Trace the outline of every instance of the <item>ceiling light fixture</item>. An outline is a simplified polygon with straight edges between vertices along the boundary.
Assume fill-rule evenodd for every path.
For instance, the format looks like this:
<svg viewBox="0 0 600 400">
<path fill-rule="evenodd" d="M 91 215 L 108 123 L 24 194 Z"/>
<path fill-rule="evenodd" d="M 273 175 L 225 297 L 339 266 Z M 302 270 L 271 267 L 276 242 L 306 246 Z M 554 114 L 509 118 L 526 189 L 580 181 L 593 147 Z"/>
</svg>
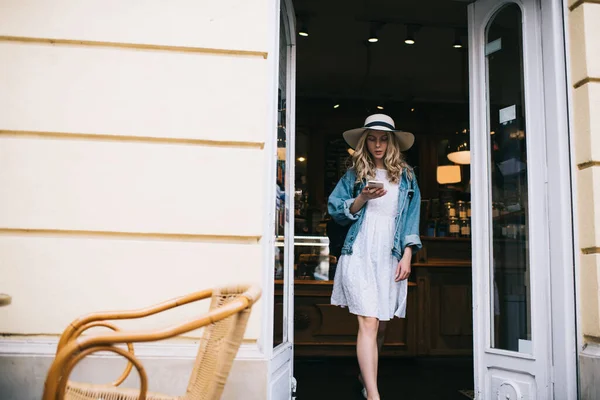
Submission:
<svg viewBox="0 0 600 400">
<path fill-rule="evenodd" d="M 418 28 L 417 26 L 413 25 L 407 25 L 406 28 L 406 37 L 404 41 L 405 44 L 410 45 L 414 45 L 416 42 L 415 38 L 415 34 Z"/>
<path fill-rule="evenodd" d="M 341 104 L 338 103 L 334 104 L 333 108 L 336 109 L 337 109 L 341 106 L 339 105 Z"/>
<path fill-rule="evenodd" d="M 368 39 L 369 44 L 370 43 L 375 43 L 379 41 L 378 35 L 377 34 L 378 32 L 384 24 L 379 22 L 371 22 L 370 27 Z"/>
<path fill-rule="evenodd" d="M 308 37 L 309 36 L 307 16 L 301 19 L 301 21 L 300 28 L 298 32 L 299 36 L 306 37 Z"/>
<path fill-rule="evenodd" d="M 449 140 L 447 150 L 447 158 L 451 161 L 457 164 L 466 165 L 470 164 L 470 151 L 469 134 L 469 130 L 466 128 L 459 132 L 456 132 L 456 136 Z"/>
<path fill-rule="evenodd" d="M 464 47 L 463 46 L 460 36 L 460 31 L 457 29 L 455 29 L 455 39 L 452 47 L 456 49 L 460 49 Z"/>
<path fill-rule="evenodd" d="M 369 43 L 375 43 L 379 41 L 377 34 L 374 29 L 371 28 L 368 40 Z"/>
<path fill-rule="evenodd" d="M 378 105 L 375 107 L 379 110 L 383 110 L 384 108 L 384 106 L 382 105 Z"/>
</svg>

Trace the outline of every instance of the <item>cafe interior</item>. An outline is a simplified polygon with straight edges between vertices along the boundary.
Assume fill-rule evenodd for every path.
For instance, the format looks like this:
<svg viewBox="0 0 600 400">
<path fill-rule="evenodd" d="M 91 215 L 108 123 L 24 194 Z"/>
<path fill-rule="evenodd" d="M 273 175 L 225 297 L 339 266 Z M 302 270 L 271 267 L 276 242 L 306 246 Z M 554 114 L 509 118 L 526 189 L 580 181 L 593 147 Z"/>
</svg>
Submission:
<svg viewBox="0 0 600 400">
<path fill-rule="evenodd" d="M 294 5 L 297 21 L 294 228 L 294 354 L 297 359 L 341 359 L 355 356 L 357 321 L 348 311 L 330 304 L 331 291 L 343 239 L 339 237 L 339 228 L 327 213 L 328 196 L 350 164 L 352 151 L 342 138 L 342 131 L 362 126 L 368 114 L 383 113 L 393 117 L 397 128 L 414 133 L 416 143 L 405 154 L 408 164 L 414 167 L 421 193 L 420 231 L 423 248 L 413 256 L 406 318 L 392 320 L 388 326 L 381 357 L 393 360 L 460 359 L 472 364 L 473 346 L 471 236 L 471 214 L 468 41 L 467 26 L 467 1 L 438 0 L 424 1 L 341 1 L 295 0 Z M 525 228 L 524 216 L 517 205 L 526 202 L 525 174 L 502 175 L 502 168 L 491 171 L 502 180 L 503 195 L 491 206 L 497 237 L 506 238 L 504 252 L 524 257 L 523 242 L 517 240 Z M 513 289 L 510 273 L 498 274 L 495 284 L 494 325 L 497 348 L 512 349 L 518 345 L 515 338 L 527 336 L 529 327 L 511 321 L 527 312 Z M 500 160 L 509 159 L 510 144 L 521 139 L 519 131 L 492 124 L 490 157 Z M 282 251 L 275 263 L 276 295 L 274 344 L 282 341 L 283 298 Z M 279 223 L 276 234 L 279 244 L 283 244 L 283 223 Z M 492 99 L 491 109 L 503 107 L 501 100 Z M 506 63 L 514 62 L 518 55 L 504 54 Z M 283 158 L 277 175 L 283 180 L 285 163 Z"/>
</svg>

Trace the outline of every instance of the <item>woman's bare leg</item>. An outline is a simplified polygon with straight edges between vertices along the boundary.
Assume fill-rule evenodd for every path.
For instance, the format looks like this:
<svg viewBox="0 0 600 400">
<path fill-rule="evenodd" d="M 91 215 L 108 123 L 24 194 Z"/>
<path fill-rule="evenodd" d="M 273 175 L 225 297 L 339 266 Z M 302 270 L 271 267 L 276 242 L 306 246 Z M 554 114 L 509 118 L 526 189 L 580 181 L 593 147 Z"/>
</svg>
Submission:
<svg viewBox="0 0 600 400">
<path fill-rule="evenodd" d="M 379 323 L 377 335 L 377 344 L 378 356 L 381 352 L 385 339 L 385 335 L 388 321 L 379 321 Z M 364 387 L 366 385 L 365 384 L 361 374 L 359 371 L 359 376 L 358 378 L 360 382 Z"/>
<path fill-rule="evenodd" d="M 380 400 L 377 384 L 378 350 L 377 345 L 377 341 L 379 322 L 378 318 L 358 316 L 359 330 L 357 340 L 357 356 L 361 372 L 367 392 L 367 400 Z"/>
</svg>

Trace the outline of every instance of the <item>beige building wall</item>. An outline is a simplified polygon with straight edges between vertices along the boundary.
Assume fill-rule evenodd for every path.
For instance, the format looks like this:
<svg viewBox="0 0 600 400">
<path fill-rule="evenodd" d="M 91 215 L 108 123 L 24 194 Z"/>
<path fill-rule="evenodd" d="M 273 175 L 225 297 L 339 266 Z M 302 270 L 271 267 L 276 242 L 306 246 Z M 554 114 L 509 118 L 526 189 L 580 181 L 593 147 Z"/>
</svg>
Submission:
<svg viewBox="0 0 600 400">
<path fill-rule="evenodd" d="M 571 55 L 570 60 L 573 105 L 574 151 L 577 170 L 574 174 L 577 184 L 578 237 L 579 247 L 579 297 L 580 327 L 583 338 L 582 349 L 580 356 L 580 382 L 582 399 L 600 399 L 600 204 L 600 3 L 593 1 L 569 0 L 569 14 L 568 19 Z"/>
<path fill-rule="evenodd" d="M 0 290 L 13 296 L 12 306 L 0 308 L 0 333 L 7 335 L 1 341 L 37 341 L 50 346 L 70 321 L 79 315 L 98 310 L 136 308 L 212 286 L 240 282 L 262 283 L 264 258 L 262 241 L 265 228 L 266 155 L 265 144 L 273 129 L 271 105 L 274 76 L 271 51 L 275 48 L 275 2 L 268 0 L 223 0 L 217 1 L 163 0 L 0 0 Z M 143 322 L 125 323 L 123 327 L 159 327 L 182 321 L 207 309 L 204 303 Z M 263 322 L 260 303 L 254 310 L 246 335 L 246 349 L 250 359 L 260 359 L 259 341 Z M 263 385 L 265 371 L 259 380 L 250 373 L 244 381 L 239 374 L 248 366 L 240 362 L 232 372 L 240 390 L 248 384 Z M 19 371 L 0 372 L 0 392 Z M 39 385 L 45 376 L 45 365 L 39 368 L 35 382 L 18 382 L 24 386 Z M 29 392 L 11 393 L 20 399 L 30 398 Z"/>
</svg>

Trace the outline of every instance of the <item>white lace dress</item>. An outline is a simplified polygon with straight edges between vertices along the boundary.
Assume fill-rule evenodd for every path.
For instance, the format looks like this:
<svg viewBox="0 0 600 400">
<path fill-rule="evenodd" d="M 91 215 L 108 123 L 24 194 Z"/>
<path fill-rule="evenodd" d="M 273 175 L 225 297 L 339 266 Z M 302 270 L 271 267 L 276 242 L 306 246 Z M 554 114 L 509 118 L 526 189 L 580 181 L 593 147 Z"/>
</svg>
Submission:
<svg viewBox="0 0 600 400">
<path fill-rule="evenodd" d="M 407 280 L 395 282 L 395 273 L 399 261 L 391 252 L 393 245 L 395 229 L 395 219 L 397 214 L 399 189 L 398 184 L 393 184 L 388 181 L 386 170 L 377 169 L 376 179 L 384 182 L 384 186 L 387 191 L 386 195 L 367 202 L 363 221 L 353 246 L 353 254 L 340 256 L 335 276 L 331 304 L 349 308 L 352 314 L 377 318 L 382 321 L 391 320 L 394 316 L 404 318 L 406 310 L 407 288 Z"/>
</svg>

